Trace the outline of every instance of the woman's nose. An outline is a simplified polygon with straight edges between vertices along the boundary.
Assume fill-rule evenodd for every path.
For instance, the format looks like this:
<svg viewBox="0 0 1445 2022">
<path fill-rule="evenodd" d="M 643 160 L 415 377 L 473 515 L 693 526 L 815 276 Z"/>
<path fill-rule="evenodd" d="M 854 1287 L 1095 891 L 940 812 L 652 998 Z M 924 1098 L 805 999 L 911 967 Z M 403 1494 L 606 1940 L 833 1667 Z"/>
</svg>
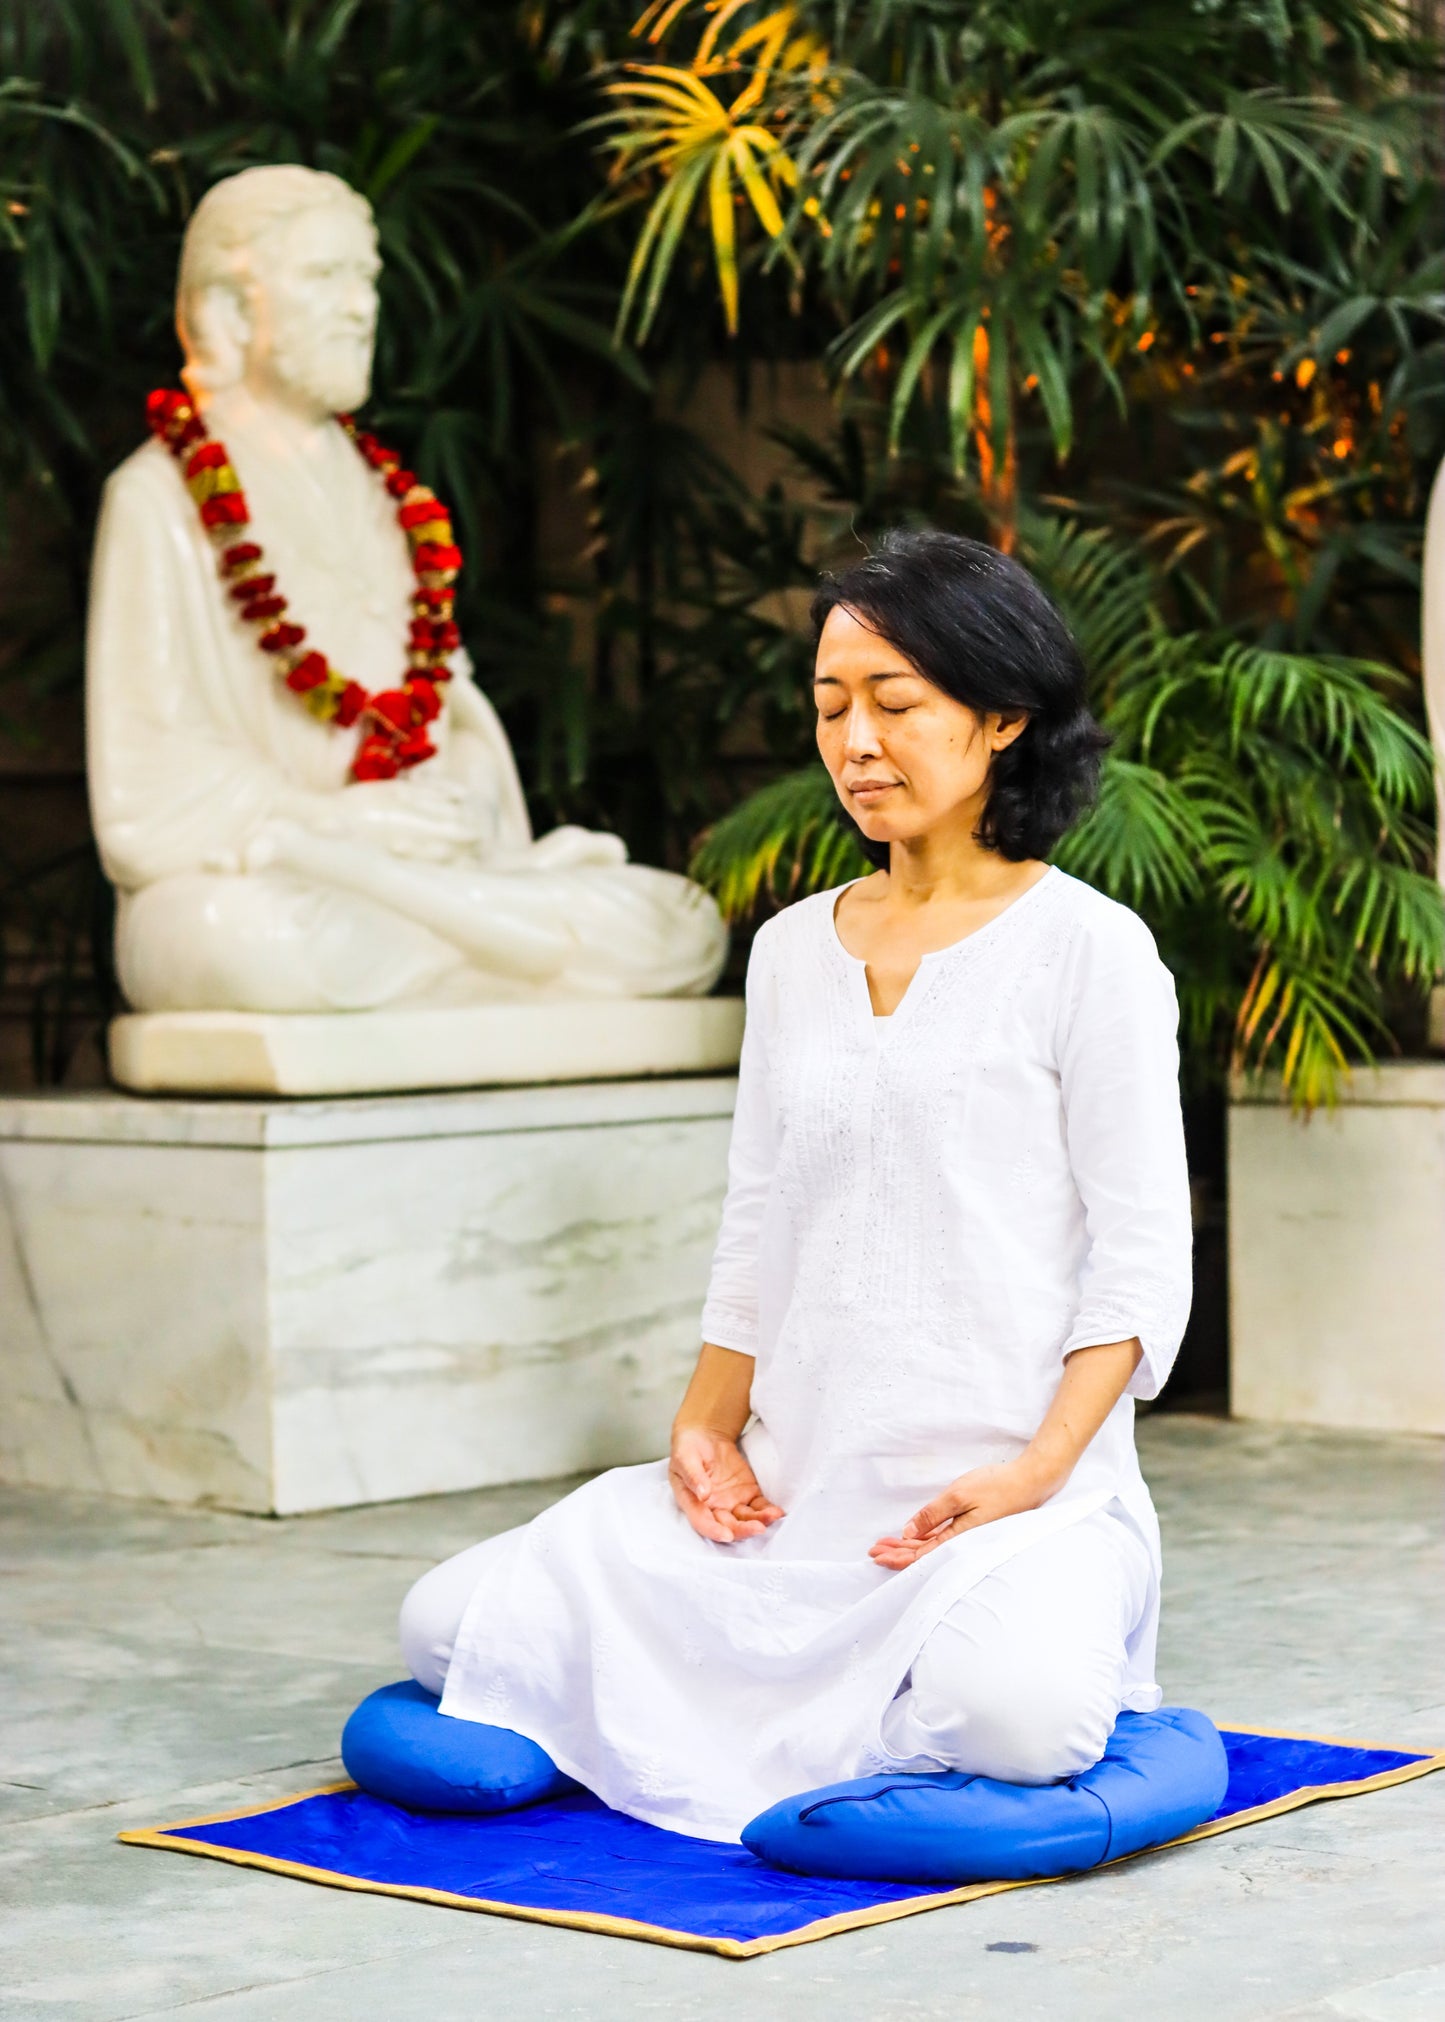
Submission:
<svg viewBox="0 0 1445 2022">
<path fill-rule="evenodd" d="M 871 713 L 864 709 L 856 708 L 850 710 L 845 729 L 845 754 L 852 763 L 879 756 L 879 744 L 875 725 L 871 719 Z"/>
</svg>

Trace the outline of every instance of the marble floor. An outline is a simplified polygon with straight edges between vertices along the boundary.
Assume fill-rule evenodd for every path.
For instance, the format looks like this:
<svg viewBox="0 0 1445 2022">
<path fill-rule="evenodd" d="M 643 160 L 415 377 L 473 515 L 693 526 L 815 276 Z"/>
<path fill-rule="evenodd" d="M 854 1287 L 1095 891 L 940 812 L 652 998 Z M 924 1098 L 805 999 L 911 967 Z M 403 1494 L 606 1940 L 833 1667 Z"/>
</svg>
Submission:
<svg viewBox="0 0 1445 2022">
<path fill-rule="evenodd" d="M 559 1493 L 556 1483 L 275 1521 L 7 1490 L 0 1504 L 0 2016 L 41 2022 L 107 2022 L 178 2015 L 202 2022 L 533 2022 L 666 2016 L 669 2022 L 959 2022 L 962 2017 L 1092 2022 L 1438 2022 L 1445 2013 L 1445 1774 L 1359 1800 L 1296 1812 L 1248 1831 L 1054 1887 L 1018 1892 L 742 1963 L 304 1884 L 115 1844 L 118 1829 L 249 1803 L 336 1775 L 336 1733 L 350 1704 L 398 1671 L 391 1621 L 409 1579 L 443 1554 L 525 1518 Z M 1445 1744 L 1445 1642 L 1439 1442 L 1274 1430 L 1171 1414 L 1144 1422 L 1140 1441 L 1163 1519 L 1169 1570 L 1161 1674 L 1167 1694 L 1225 1718 L 1410 1744 Z"/>
</svg>

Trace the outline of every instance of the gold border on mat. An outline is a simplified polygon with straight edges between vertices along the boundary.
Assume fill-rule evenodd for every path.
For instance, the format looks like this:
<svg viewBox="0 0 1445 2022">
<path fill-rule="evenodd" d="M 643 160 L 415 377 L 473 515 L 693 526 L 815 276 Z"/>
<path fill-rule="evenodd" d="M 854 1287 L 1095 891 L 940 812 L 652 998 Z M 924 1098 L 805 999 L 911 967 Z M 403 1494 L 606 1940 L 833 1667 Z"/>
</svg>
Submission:
<svg viewBox="0 0 1445 2022">
<path fill-rule="evenodd" d="M 1004 1892 L 1072 1880 L 1261 1821 L 1316 1802 L 1361 1795 L 1445 1769 L 1445 1749 L 1413 1750 L 1393 1744 L 1259 1727 L 1236 1727 L 1224 1724 L 1222 1732 L 1319 1742 L 1328 1745 L 1419 1755 L 1419 1760 L 1365 1779 L 1301 1787 L 1279 1799 L 1200 1826 L 1174 1840 L 1130 1854 L 1081 1874 L 979 1883 L 820 1919 L 782 1935 L 746 1941 L 705 1937 L 631 1919 L 589 1913 L 534 1908 L 436 1890 L 366 1880 L 265 1855 L 174 1837 L 187 1829 L 255 1816 L 320 1796 L 355 1789 L 349 1778 L 257 1804 L 175 1822 L 170 1826 L 122 1831 L 116 1836 L 121 1843 L 194 1855 L 361 1893 L 377 1893 L 449 1907 L 601 1934 L 632 1938 L 741 1960 L 859 1929 Z"/>
</svg>

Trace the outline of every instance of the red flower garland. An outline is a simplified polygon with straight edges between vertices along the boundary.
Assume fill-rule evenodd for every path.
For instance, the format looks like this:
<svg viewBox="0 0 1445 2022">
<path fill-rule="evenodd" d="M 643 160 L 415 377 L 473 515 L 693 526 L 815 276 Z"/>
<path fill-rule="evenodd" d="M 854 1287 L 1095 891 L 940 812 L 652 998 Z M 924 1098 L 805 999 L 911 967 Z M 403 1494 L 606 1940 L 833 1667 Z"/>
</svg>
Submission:
<svg viewBox="0 0 1445 2022">
<path fill-rule="evenodd" d="M 436 754 L 427 729 L 442 709 L 441 687 L 452 675 L 444 657 L 461 644 L 454 617 L 454 585 L 462 563 L 447 509 L 397 455 L 343 414 L 337 420 L 398 504 L 397 518 L 407 538 L 417 585 L 411 600 L 407 670 L 399 687 L 373 693 L 334 670 L 320 651 L 303 649 L 305 628 L 286 619 L 287 599 L 277 592 L 275 575 L 265 572 L 261 545 L 235 536 L 249 525 L 249 508 L 224 446 L 209 435 L 191 399 L 182 392 L 159 388 L 147 398 L 147 420 L 154 434 L 175 455 L 204 525 L 217 545 L 220 575 L 244 622 L 258 627 L 260 648 L 272 655 L 287 685 L 319 719 L 347 727 L 360 722 L 364 731 L 350 768 L 354 780 L 386 779 Z"/>
</svg>

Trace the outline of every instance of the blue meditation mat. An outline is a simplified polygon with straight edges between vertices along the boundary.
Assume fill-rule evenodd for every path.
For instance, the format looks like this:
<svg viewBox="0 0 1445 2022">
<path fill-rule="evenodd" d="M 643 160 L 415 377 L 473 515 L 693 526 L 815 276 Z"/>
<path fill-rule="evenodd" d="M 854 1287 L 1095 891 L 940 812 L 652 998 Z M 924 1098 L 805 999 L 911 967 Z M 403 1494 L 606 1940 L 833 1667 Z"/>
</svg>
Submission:
<svg viewBox="0 0 1445 2022">
<path fill-rule="evenodd" d="M 123 1842 L 205 1856 L 339 1887 L 389 1894 L 743 1958 L 1038 1881 L 981 1882 L 943 1892 L 925 1885 L 801 1877 L 769 1866 L 742 1848 L 666 1832 L 610 1810 L 588 1792 L 573 1792 L 515 1811 L 484 1817 L 449 1817 L 404 1810 L 344 1783 L 223 1815 L 118 1835 Z M 1234 1829 L 1317 1800 L 1357 1795 L 1445 1768 L 1445 1751 L 1406 1751 L 1332 1738 L 1221 1729 L 1231 1769 L 1226 1796 L 1214 1818 L 1170 1845 Z"/>
</svg>

